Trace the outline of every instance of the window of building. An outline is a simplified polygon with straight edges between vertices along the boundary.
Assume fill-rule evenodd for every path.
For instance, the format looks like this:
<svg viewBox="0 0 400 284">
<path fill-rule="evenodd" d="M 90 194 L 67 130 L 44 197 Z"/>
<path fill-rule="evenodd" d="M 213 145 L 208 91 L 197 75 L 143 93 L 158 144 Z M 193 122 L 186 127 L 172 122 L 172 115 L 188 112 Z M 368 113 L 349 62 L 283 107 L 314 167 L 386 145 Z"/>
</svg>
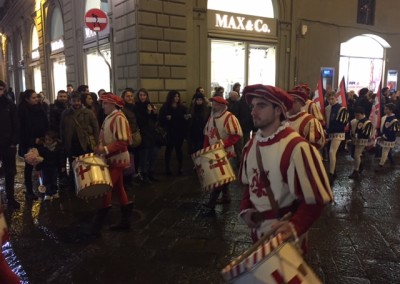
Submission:
<svg viewBox="0 0 400 284">
<path fill-rule="evenodd" d="M 341 44 L 339 68 L 339 74 L 338 78 L 340 79 L 344 76 L 347 82 L 346 86 L 348 90 L 353 90 L 357 92 L 360 89 L 366 87 L 375 92 L 379 89 L 379 84 L 383 78 L 383 67 L 385 53 L 384 48 L 390 48 L 390 45 L 386 41 L 379 37 L 374 35 L 364 34 L 366 35 L 357 36 Z"/>
<path fill-rule="evenodd" d="M 361 24 L 370 25 L 374 25 L 375 11 L 375 0 L 358 0 L 357 19 L 357 23 Z"/>
</svg>

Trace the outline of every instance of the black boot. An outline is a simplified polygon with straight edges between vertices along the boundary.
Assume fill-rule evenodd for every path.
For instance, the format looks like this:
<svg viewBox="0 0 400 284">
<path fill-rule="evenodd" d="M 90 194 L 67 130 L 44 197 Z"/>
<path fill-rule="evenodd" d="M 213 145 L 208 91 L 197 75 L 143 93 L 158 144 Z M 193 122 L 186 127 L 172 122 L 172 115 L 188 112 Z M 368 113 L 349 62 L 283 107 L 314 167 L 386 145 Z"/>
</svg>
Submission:
<svg viewBox="0 0 400 284">
<path fill-rule="evenodd" d="M 119 224 L 112 225 L 110 228 L 110 230 L 119 231 L 126 231 L 130 230 L 131 226 L 131 219 L 133 208 L 133 203 L 128 203 L 127 205 L 121 206 L 121 214 L 122 212 L 121 220 Z"/>
<path fill-rule="evenodd" d="M 15 178 L 14 175 L 6 175 L 5 178 L 5 186 L 7 198 L 7 205 L 11 208 L 15 209 L 19 209 L 20 207 L 20 203 L 15 200 L 14 193 Z"/>
<path fill-rule="evenodd" d="M 98 210 L 93 220 L 91 230 L 91 235 L 94 237 L 101 237 L 101 231 L 104 224 L 105 219 L 108 212 L 111 208 L 111 206 L 103 208 L 102 208 Z"/>
</svg>

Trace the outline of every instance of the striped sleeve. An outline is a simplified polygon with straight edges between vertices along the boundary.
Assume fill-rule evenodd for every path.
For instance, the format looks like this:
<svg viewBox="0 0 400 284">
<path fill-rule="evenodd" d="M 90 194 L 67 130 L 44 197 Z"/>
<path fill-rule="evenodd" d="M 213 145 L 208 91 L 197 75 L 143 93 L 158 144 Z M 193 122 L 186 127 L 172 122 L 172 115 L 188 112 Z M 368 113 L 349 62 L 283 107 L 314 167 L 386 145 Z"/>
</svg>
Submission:
<svg viewBox="0 0 400 284">
<path fill-rule="evenodd" d="M 122 141 L 130 143 L 131 139 L 131 132 L 129 124 L 126 118 L 122 115 L 117 115 L 112 127 L 113 127 L 113 134 L 116 140 L 118 141 Z"/>
<path fill-rule="evenodd" d="M 306 136 L 305 138 L 314 146 L 318 149 L 322 148 L 325 144 L 326 143 L 326 139 L 323 127 L 321 123 L 317 120 L 317 119 L 313 118 L 311 118 L 307 125 Z"/>
<path fill-rule="evenodd" d="M 307 204 L 325 204 L 330 202 L 333 200 L 333 196 L 326 171 L 321 158 L 320 154 L 316 148 L 308 143 L 302 142 L 297 145 L 294 149 L 290 160 L 290 164 L 287 172 L 288 178 L 288 183 L 290 191 Z"/>
<path fill-rule="evenodd" d="M 237 119 L 233 114 L 231 114 L 227 116 L 224 122 L 224 126 L 226 131 L 228 134 L 229 135 L 237 135 L 241 137 L 243 136 L 241 127 L 238 120 Z"/>
</svg>

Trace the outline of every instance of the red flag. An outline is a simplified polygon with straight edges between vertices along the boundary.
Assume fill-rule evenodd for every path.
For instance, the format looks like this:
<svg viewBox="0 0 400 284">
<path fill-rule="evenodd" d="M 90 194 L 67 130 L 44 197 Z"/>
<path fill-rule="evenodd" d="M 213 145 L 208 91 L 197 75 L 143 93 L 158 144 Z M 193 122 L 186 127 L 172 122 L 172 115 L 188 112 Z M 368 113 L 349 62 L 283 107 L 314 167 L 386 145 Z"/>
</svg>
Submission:
<svg viewBox="0 0 400 284">
<path fill-rule="evenodd" d="M 369 119 L 375 128 L 380 128 L 380 122 L 381 118 L 380 107 L 381 87 L 382 82 L 380 82 L 378 90 L 376 96 L 374 100 L 373 106 L 371 111 Z"/>
<path fill-rule="evenodd" d="M 314 92 L 313 102 L 318 106 L 321 111 L 322 115 L 325 116 L 324 101 L 323 85 L 322 78 L 322 77 L 321 74 L 319 80 L 317 84 L 317 88 Z"/>
<path fill-rule="evenodd" d="M 342 106 L 347 108 L 346 90 L 345 85 L 345 81 L 344 76 L 343 76 L 340 83 L 338 92 L 336 93 L 336 97 L 338 101 Z"/>
</svg>

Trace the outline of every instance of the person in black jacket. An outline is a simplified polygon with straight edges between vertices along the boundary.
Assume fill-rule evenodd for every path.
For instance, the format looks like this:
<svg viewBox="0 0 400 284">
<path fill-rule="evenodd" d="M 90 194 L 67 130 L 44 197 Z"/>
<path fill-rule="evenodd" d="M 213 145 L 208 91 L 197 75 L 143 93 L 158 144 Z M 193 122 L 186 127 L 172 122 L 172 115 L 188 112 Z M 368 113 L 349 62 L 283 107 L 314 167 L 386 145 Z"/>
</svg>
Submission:
<svg viewBox="0 0 400 284">
<path fill-rule="evenodd" d="M 151 103 L 149 99 L 149 95 L 147 89 L 142 88 L 137 91 L 135 98 L 135 113 L 137 121 L 138 126 L 141 132 L 142 139 L 142 143 L 138 148 L 140 152 L 139 161 L 139 167 L 140 171 L 139 180 L 147 184 L 151 184 L 151 179 L 155 180 L 154 177 L 154 169 L 155 163 L 158 157 L 159 147 L 156 143 L 156 138 L 155 140 L 156 132 L 156 125 L 158 113 L 157 107 Z"/>
<path fill-rule="evenodd" d="M 57 94 L 57 98 L 55 102 L 49 106 L 49 129 L 56 132 L 58 135 L 58 137 L 61 137 L 60 133 L 60 129 L 61 117 L 63 111 L 67 108 L 68 102 L 68 95 L 66 91 L 64 90 L 59 90 Z"/>
<path fill-rule="evenodd" d="M 21 101 L 18 107 L 18 113 L 20 129 L 19 136 L 19 155 L 23 157 L 28 152 L 30 148 L 35 147 L 36 149 L 38 145 L 48 129 L 48 123 L 47 114 L 42 104 L 39 104 L 38 96 L 35 91 L 31 89 L 27 89 L 24 93 Z M 34 194 L 33 189 L 32 176 L 33 166 L 25 162 L 24 177 L 26 189 L 25 198 L 29 200 L 37 200 L 37 196 Z"/>
<path fill-rule="evenodd" d="M 175 90 L 170 90 L 167 96 L 167 100 L 160 109 L 159 116 L 159 122 L 162 127 L 166 130 L 167 134 L 167 141 L 165 153 L 165 168 L 167 176 L 172 174 L 170 167 L 171 156 L 174 148 L 177 157 L 178 163 L 178 174 L 181 175 L 183 174 L 183 152 L 182 150 L 183 142 L 187 134 L 188 120 L 191 116 L 187 113 L 187 109 L 181 102 L 181 97 L 179 92 Z"/>
<path fill-rule="evenodd" d="M 44 200 L 52 200 L 52 198 L 58 198 L 58 191 L 57 178 L 59 172 L 65 172 L 65 158 L 63 150 L 58 140 L 58 135 L 56 132 L 49 130 L 45 134 L 43 145 L 38 146 L 38 151 L 40 156 L 43 157 L 43 162 L 42 162 L 36 166 L 36 170 L 41 171 L 41 176 L 43 180 L 43 184 L 46 188 L 45 193 Z"/>
<path fill-rule="evenodd" d="M 15 104 L 5 97 L 6 83 L 0 79 L 0 134 L 0 158 L 5 178 L 5 188 L 9 207 L 16 209 L 20 208 L 20 204 L 15 200 L 14 193 L 14 189 L 16 170 L 16 147 L 18 143 L 18 121 L 17 110 Z"/>
</svg>

